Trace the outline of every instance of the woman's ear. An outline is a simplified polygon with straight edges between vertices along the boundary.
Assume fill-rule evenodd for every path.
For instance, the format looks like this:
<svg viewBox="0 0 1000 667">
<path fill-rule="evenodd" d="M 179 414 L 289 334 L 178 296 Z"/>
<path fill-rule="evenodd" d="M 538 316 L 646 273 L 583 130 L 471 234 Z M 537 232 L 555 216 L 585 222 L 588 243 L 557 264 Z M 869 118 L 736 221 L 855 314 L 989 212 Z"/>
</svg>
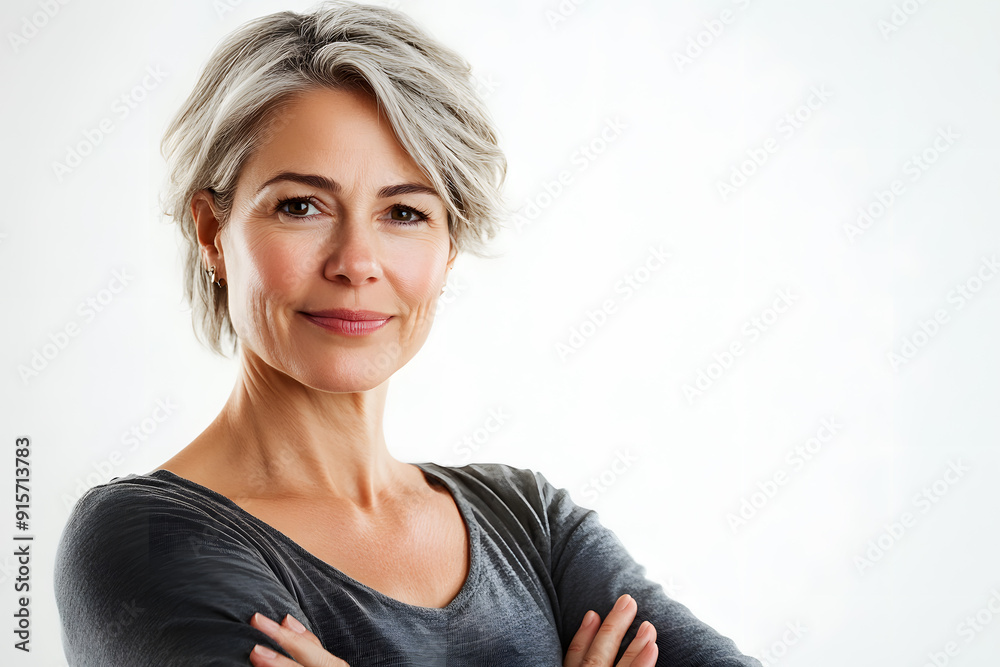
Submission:
<svg viewBox="0 0 1000 667">
<path fill-rule="evenodd" d="M 215 204 L 214 192 L 204 189 L 196 192 L 192 195 L 191 206 L 191 212 L 196 226 L 198 242 L 201 247 L 201 251 L 206 263 L 206 270 L 212 266 L 216 267 L 215 277 L 224 277 L 224 260 L 220 236 L 220 224 Z"/>
</svg>

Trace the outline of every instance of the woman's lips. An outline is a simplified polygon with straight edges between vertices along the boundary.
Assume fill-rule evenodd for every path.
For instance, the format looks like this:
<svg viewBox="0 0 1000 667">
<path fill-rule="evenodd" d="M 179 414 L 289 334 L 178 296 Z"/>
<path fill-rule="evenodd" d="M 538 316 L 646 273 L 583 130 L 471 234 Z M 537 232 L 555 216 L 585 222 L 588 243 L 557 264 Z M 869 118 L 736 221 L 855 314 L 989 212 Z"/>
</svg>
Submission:
<svg viewBox="0 0 1000 667">
<path fill-rule="evenodd" d="M 383 327 L 391 319 L 390 315 L 369 311 L 357 311 L 345 309 L 337 309 L 302 313 L 306 318 L 315 324 L 327 330 L 349 336 L 360 336 L 367 335 Z"/>
<path fill-rule="evenodd" d="M 348 320 L 383 320 L 388 319 L 391 315 L 375 311 L 338 308 L 336 309 L 330 309 L 305 312 L 304 314 L 320 317 L 333 318 Z"/>
</svg>

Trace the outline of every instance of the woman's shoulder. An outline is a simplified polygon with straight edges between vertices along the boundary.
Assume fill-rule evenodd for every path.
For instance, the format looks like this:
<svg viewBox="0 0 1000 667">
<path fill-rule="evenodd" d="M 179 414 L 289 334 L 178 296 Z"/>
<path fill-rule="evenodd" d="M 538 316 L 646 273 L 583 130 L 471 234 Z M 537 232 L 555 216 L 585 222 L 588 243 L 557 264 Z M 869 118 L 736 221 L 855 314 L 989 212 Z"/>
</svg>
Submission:
<svg viewBox="0 0 1000 667">
<path fill-rule="evenodd" d="M 527 491 L 538 491 L 547 481 L 541 473 L 534 470 L 496 462 L 471 463 L 460 466 L 429 463 L 417 464 L 422 468 L 436 472 L 468 488 L 488 490 L 500 495 L 521 494 Z"/>
<path fill-rule="evenodd" d="M 240 524 L 238 514 L 224 502 L 198 490 L 164 469 L 144 474 L 133 473 L 90 488 L 73 505 L 63 530 L 57 550 L 58 567 L 62 567 L 96 558 L 106 563 L 114 560 L 150 562 L 169 558 L 197 556 L 209 548 L 220 548 L 232 552 L 248 543 L 246 527 Z"/>
<path fill-rule="evenodd" d="M 458 486 L 463 494 L 472 497 L 489 506 L 502 506 L 518 513 L 529 512 L 538 523 L 547 524 L 550 516 L 554 514 L 564 515 L 573 511 L 589 511 L 574 504 L 567 490 L 553 485 L 542 472 L 502 463 L 472 463 L 461 466 L 451 466 L 434 463 L 421 463 L 420 467 L 448 478 Z"/>
<path fill-rule="evenodd" d="M 140 520 L 148 520 L 151 515 L 162 514 L 177 518 L 202 519 L 214 515 L 209 510 L 214 503 L 209 499 L 178 483 L 177 477 L 164 470 L 156 470 L 145 474 L 134 473 L 121 477 L 116 477 L 105 483 L 99 484 L 85 491 L 72 507 L 67 522 L 67 528 L 82 526 L 92 529 L 102 526 L 116 527 Z"/>
<path fill-rule="evenodd" d="M 223 515 L 225 504 L 193 484 L 164 471 L 124 476 L 89 489 L 74 505 L 57 548 L 54 570 L 54 589 L 67 652 L 91 664 L 208 664 L 209 656 L 219 656 L 212 664 L 243 664 L 255 637 L 247 621 L 255 610 L 277 618 L 297 608 L 289 583 L 293 576 L 262 533 L 236 515 Z M 200 661 L 191 657 L 195 652 L 203 652 Z"/>
</svg>

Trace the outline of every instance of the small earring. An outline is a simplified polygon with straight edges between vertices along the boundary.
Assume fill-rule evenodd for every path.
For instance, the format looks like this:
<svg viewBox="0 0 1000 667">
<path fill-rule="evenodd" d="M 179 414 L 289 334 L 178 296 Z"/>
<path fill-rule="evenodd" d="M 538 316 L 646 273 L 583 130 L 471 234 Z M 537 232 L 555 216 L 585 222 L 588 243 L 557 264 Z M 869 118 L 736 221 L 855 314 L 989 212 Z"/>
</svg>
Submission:
<svg viewBox="0 0 1000 667">
<path fill-rule="evenodd" d="M 226 283 L 225 278 L 220 278 L 216 281 L 215 276 L 216 267 L 212 266 L 205 271 L 210 275 L 210 279 L 216 287 L 221 288 L 225 287 Z"/>
</svg>

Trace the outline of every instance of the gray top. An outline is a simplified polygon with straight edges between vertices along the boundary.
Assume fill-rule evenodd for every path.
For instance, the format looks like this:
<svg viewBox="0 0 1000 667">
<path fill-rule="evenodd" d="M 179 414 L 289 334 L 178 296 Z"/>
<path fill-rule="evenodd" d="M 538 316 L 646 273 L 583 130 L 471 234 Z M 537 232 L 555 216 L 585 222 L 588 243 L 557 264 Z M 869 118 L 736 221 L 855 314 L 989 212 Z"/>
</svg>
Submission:
<svg viewBox="0 0 1000 667">
<path fill-rule="evenodd" d="M 55 567 L 55 593 L 62 625 L 62 641 L 70 666 L 201 665 L 246 667 L 255 642 L 289 655 L 248 621 L 258 611 L 279 622 L 288 613 L 303 622 L 332 654 L 355 666 L 561 666 L 565 650 L 589 608 L 605 618 L 620 594 L 629 593 L 637 600 L 638 613 L 622 644 L 616 663 L 644 620 L 650 620 L 658 631 L 659 666 L 761 666 L 663 592 L 630 556 L 614 533 L 599 522 L 597 512 L 575 505 L 565 489 L 557 489 L 540 473 L 499 464 L 473 464 L 457 467 L 418 463 L 430 483 L 444 484 L 454 497 L 469 532 L 470 572 L 458 595 L 444 609 L 413 606 L 385 595 L 345 575 L 219 493 L 165 470 L 116 478 L 89 490 L 75 505 L 59 543 Z"/>
</svg>

